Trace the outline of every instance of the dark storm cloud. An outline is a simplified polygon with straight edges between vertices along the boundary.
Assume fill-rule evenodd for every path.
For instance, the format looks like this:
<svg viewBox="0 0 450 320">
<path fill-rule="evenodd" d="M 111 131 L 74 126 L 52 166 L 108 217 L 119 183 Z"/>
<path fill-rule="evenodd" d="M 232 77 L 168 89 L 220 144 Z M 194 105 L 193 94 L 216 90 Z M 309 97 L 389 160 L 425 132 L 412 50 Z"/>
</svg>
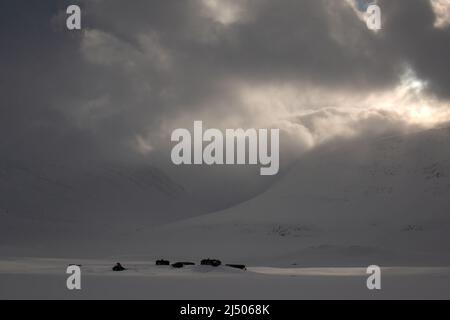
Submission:
<svg viewBox="0 0 450 320">
<path fill-rule="evenodd" d="M 386 19 L 383 34 L 383 45 L 391 48 L 400 57 L 410 64 L 417 73 L 419 77 L 429 82 L 430 89 L 434 93 L 446 99 L 450 98 L 450 54 L 450 28 L 435 28 L 434 23 L 436 18 L 429 1 L 413 1 L 401 0 L 391 1 L 383 0 L 380 5 L 385 9 Z"/>
<path fill-rule="evenodd" d="M 0 52 L 1 84 L 1 113 L 0 120 L 1 144 L 0 151 L 3 158 L 10 156 L 30 156 L 34 154 L 57 152 L 54 148 L 64 146 L 62 137 L 74 134 L 78 136 L 75 140 L 79 140 L 82 136 L 70 130 L 70 125 L 62 114 L 53 109 L 51 105 L 69 89 L 71 79 L 65 79 L 64 70 L 69 67 L 63 62 L 73 57 L 70 53 L 70 45 L 61 35 L 54 33 L 49 23 L 54 13 L 55 6 L 38 2 L 20 1 L 8 1 L 1 4 L 1 34 L 2 48 Z M 61 54 L 63 49 L 65 56 Z"/>
<path fill-rule="evenodd" d="M 448 56 L 450 52 L 449 29 L 433 28 L 434 16 L 429 1 L 380 1 L 384 18 L 383 30 L 378 35 L 369 31 L 344 1 L 290 0 L 281 1 L 255 0 L 240 1 L 234 17 L 220 17 L 220 9 L 215 11 L 198 1 L 134 1 L 131 5 L 117 0 L 79 1 L 83 14 L 83 32 L 65 31 L 65 6 L 77 1 L 3 1 L 1 7 L 2 19 L 1 84 L 2 90 L 0 128 L 2 157 L 58 157 L 63 159 L 92 158 L 133 159 L 139 156 L 133 144 L 138 137 L 148 138 L 149 150 L 162 143 L 163 153 L 167 153 L 168 143 L 167 136 L 161 137 L 161 130 L 169 120 L 190 113 L 219 119 L 226 115 L 246 116 L 229 85 L 238 81 L 249 83 L 283 82 L 302 83 L 328 90 L 340 90 L 366 92 L 395 86 L 405 63 L 409 64 L 419 76 L 429 81 L 432 92 L 443 98 L 448 98 L 450 79 Z M 151 157 L 159 157 L 157 149 Z"/>
<path fill-rule="evenodd" d="M 130 44 L 136 44 L 136 35 L 147 32 L 155 32 L 173 57 L 176 65 L 176 70 L 170 74 L 171 80 L 175 82 L 184 98 L 204 96 L 199 90 L 228 77 L 245 78 L 250 80 L 261 81 L 277 79 L 284 80 L 307 80 L 317 84 L 335 86 L 342 83 L 357 87 L 363 84 L 386 86 L 392 83 L 398 71 L 394 66 L 398 62 L 398 57 L 392 55 L 390 60 L 384 59 L 390 52 L 378 44 L 376 37 L 361 24 L 352 11 L 344 2 L 306 0 L 302 1 L 273 1 L 242 1 L 242 6 L 247 16 L 229 25 L 223 26 L 206 14 L 201 1 L 185 1 L 180 5 L 174 7 L 173 2 L 155 2 L 137 1 L 132 10 L 123 10 L 117 1 L 95 2 L 89 9 L 94 21 L 99 21 L 97 27 L 114 35 Z M 189 90 L 182 90 L 186 85 Z"/>
</svg>

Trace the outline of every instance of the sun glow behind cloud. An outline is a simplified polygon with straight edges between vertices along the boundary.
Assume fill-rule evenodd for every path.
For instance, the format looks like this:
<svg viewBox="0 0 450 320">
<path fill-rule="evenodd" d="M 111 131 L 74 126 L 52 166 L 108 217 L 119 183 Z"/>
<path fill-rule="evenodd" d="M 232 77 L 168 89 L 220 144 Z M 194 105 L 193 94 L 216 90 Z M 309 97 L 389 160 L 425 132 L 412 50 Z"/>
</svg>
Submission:
<svg viewBox="0 0 450 320">
<path fill-rule="evenodd" d="M 427 93 L 427 83 L 418 78 L 411 69 L 407 69 L 403 75 L 400 84 L 393 90 L 380 95 L 372 96 L 367 100 L 366 104 L 384 110 L 396 112 L 405 122 L 426 127 L 432 127 L 450 121 L 449 103 L 440 100 Z"/>
<path fill-rule="evenodd" d="M 427 84 L 416 77 L 409 68 L 401 78 L 400 84 L 391 90 L 374 92 L 370 94 L 310 87 L 304 84 L 264 85 L 257 86 L 241 85 L 240 92 L 241 101 L 248 113 L 253 115 L 251 122 L 255 126 L 277 127 L 289 135 L 295 141 L 309 148 L 338 137 L 353 137 L 368 131 L 377 134 L 398 129 L 405 130 L 409 128 L 431 128 L 450 121 L 450 105 L 427 94 L 426 90 Z"/>
<path fill-rule="evenodd" d="M 242 17 L 244 11 L 241 6 L 245 3 L 242 1 L 218 0 L 202 0 L 200 1 L 205 11 L 206 14 L 215 21 L 224 25 L 229 25 L 239 21 Z"/>
<path fill-rule="evenodd" d="M 448 0 L 430 0 L 431 2 L 432 7 L 436 17 L 436 20 L 434 26 L 437 28 L 444 28 L 450 26 L 450 1 Z"/>
</svg>

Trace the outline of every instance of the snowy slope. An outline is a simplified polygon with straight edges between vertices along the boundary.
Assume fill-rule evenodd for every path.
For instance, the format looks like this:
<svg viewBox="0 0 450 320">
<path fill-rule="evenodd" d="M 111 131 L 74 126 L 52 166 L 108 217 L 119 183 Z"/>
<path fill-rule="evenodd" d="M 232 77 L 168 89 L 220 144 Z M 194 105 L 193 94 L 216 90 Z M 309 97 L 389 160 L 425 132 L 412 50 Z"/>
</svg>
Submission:
<svg viewBox="0 0 450 320">
<path fill-rule="evenodd" d="M 70 255 L 75 251 L 80 254 L 97 255 L 101 247 L 114 247 L 116 241 L 122 241 L 121 236 L 125 233 L 134 232 L 143 226 L 149 227 L 179 219 L 178 213 L 183 213 L 183 218 L 187 217 L 198 209 L 190 200 L 188 195 L 183 188 L 168 177 L 161 171 L 151 166 L 139 167 L 103 163 L 99 164 L 90 163 L 74 165 L 34 161 L 30 163 L 2 160 L 0 166 L 0 255 Z"/>
<path fill-rule="evenodd" d="M 187 258 L 205 256 L 220 257 L 239 262 L 261 262 L 273 264 L 324 265 L 357 265 L 369 263 L 392 265 L 448 265 L 450 261 L 450 128 L 422 132 L 405 136 L 390 137 L 373 141 L 361 141 L 360 145 L 340 143 L 316 151 L 301 159 L 291 172 L 269 190 L 253 199 L 230 209 L 168 225 L 155 232 L 142 232 L 135 243 L 143 245 L 142 251 L 154 256 L 182 256 Z"/>
</svg>

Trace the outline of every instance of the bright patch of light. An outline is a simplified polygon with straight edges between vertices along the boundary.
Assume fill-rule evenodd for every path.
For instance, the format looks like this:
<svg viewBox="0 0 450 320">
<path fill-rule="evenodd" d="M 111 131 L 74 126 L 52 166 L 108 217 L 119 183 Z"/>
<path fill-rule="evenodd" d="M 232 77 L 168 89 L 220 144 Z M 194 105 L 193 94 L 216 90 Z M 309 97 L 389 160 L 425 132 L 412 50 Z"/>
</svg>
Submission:
<svg viewBox="0 0 450 320">
<path fill-rule="evenodd" d="M 406 121 L 413 124 L 421 125 L 430 127 L 446 122 L 450 121 L 449 104 L 441 101 L 425 93 L 427 83 L 418 78 L 411 69 L 407 69 L 402 77 L 399 85 L 392 91 L 381 94 L 377 94 L 372 96 L 366 101 L 366 105 L 371 105 L 382 110 L 393 111 L 400 115 Z"/>
<path fill-rule="evenodd" d="M 201 0 L 202 4 L 206 10 L 206 12 L 211 18 L 220 23 L 224 25 L 229 25 L 234 23 L 240 20 L 242 14 L 241 1 L 219 0 Z"/>
<path fill-rule="evenodd" d="M 450 26 L 450 1 L 448 0 L 430 0 L 431 2 L 432 7 L 435 14 L 436 18 L 434 26 L 437 28 L 445 28 L 449 26 Z"/>
<path fill-rule="evenodd" d="M 379 133 L 396 127 L 429 128 L 440 125 L 450 121 L 450 104 L 442 101 L 432 96 L 427 93 L 427 83 L 416 76 L 412 70 L 407 69 L 397 87 L 390 90 L 376 91 L 369 93 L 359 90 L 331 90 L 307 85 L 303 83 L 295 84 L 263 84 L 259 85 L 239 84 L 238 89 L 241 102 L 247 113 L 251 115 L 251 125 L 258 127 L 274 127 L 279 128 L 294 140 L 307 147 L 312 147 L 337 137 L 353 137 L 368 129 Z"/>
</svg>

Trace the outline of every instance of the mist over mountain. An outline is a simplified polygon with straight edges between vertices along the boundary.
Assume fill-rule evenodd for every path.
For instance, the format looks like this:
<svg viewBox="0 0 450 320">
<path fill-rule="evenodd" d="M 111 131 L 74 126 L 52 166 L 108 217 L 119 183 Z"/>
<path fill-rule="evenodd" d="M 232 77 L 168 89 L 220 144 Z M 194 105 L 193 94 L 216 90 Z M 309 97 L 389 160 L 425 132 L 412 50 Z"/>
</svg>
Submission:
<svg viewBox="0 0 450 320">
<path fill-rule="evenodd" d="M 283 178 L 257 197 L 226 210 L 167 225 L 157 230 L 140 230 L 136 243 L 142 244 L 148 256 L 159 255 L 195 257 L 202 256 L 219 256 L 251 263 L 265 263 L 271 265 L 354 265 L 369 264 L 374 261 L 383 265 L 447 265 L 450 261 L 450 217 L 448 211 L 450 204 L 450 128 L 443 128 L 417 132 L 407 135 L 397 135 L 380 138 L 330 144 L 316 150 L 301 158 Z"/>
<path fill-rule="evenodd" d="M 0 203 L 0 253 L 17 254 L 26 247 L 29 254 L 55 251 L 55 253 L 67 251 L 66 244 L 78 250 L 88 245 L 94 252 L 96 247 L 115 242 L 114 238 L 123 233 L 137 230 L 143 227 L 151 227 L 179 219 L 206 212 L 199 201 L 195 201 L 183 186 L 174 181 L 160 170 L 151 166 L 132 166 L 124 164 L 98 163 L 88 162 L 74 166 L 67 163 L 36 161 L 31 162 L 9 161 L 3 159 L 0 163 L 0 192 L 2 196 Z M 11 248 L 20 247 L 15 250 Z"/>
</svg>

